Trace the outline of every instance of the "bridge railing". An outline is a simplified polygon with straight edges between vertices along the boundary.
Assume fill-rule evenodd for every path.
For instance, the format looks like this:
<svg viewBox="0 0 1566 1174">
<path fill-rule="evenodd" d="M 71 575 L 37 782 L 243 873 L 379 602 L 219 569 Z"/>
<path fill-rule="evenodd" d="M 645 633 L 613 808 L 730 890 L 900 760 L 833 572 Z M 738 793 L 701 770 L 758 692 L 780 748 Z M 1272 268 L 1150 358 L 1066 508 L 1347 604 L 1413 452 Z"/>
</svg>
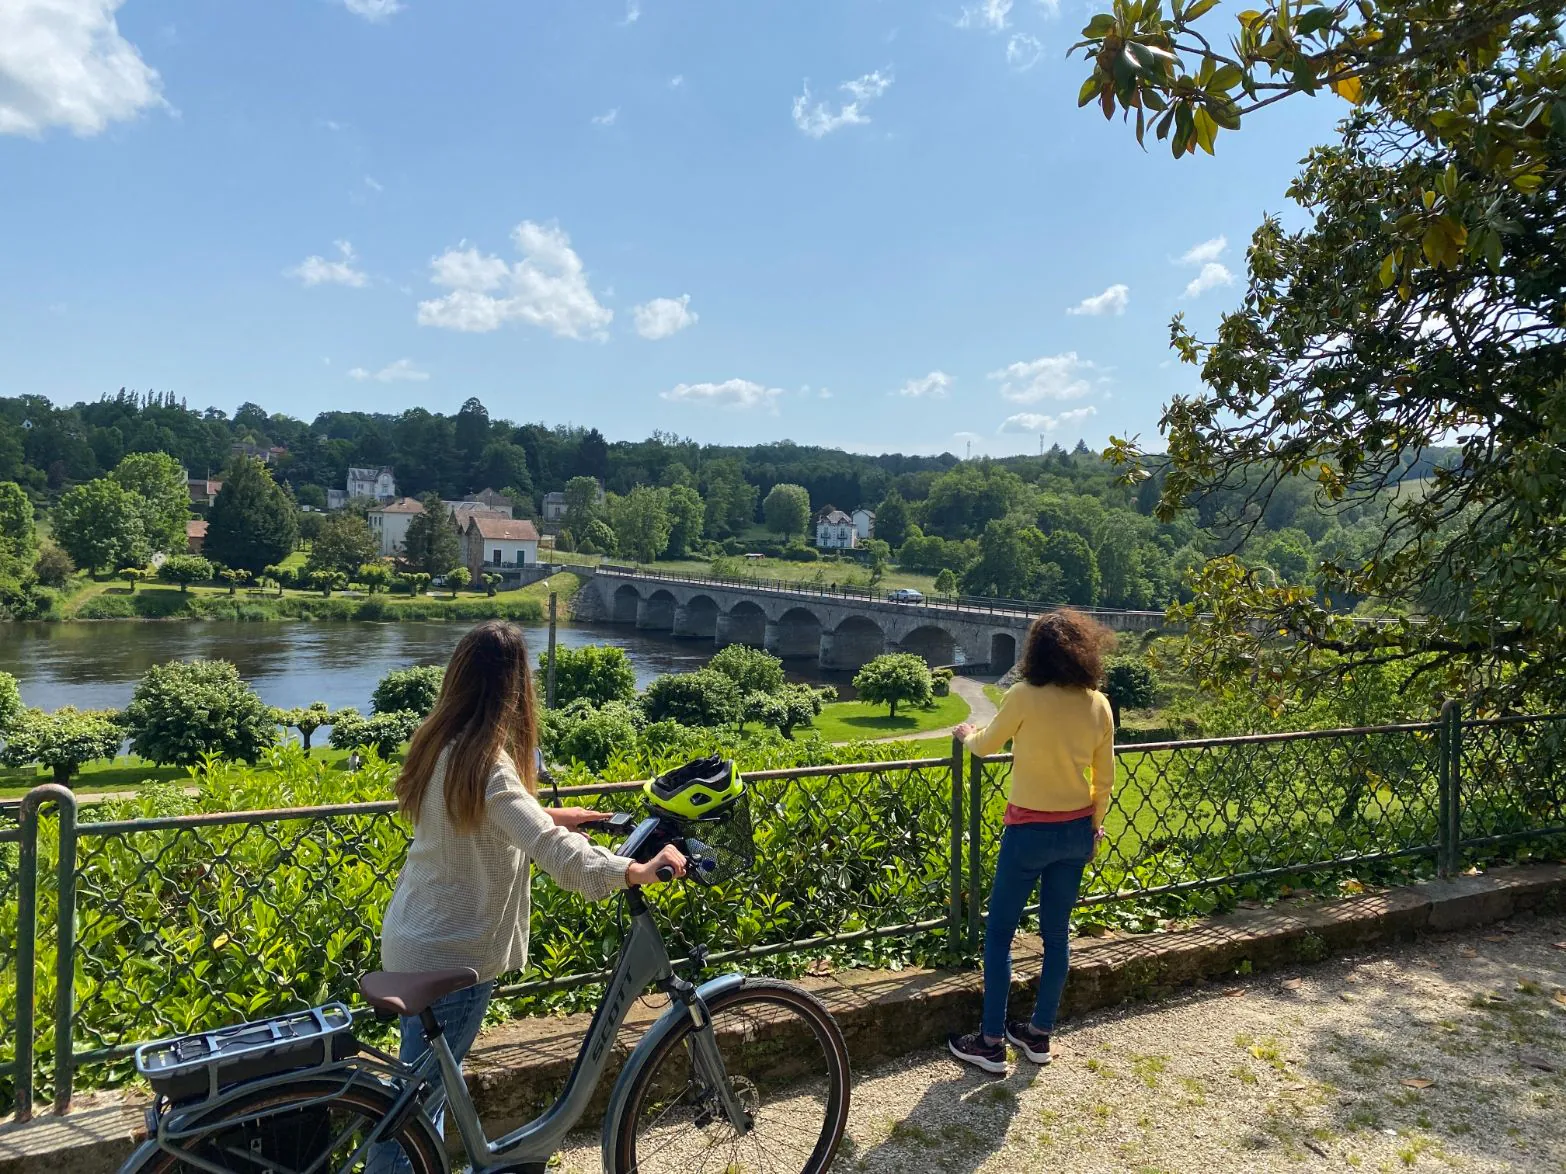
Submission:
<svg viewBox="0 0 1566 1174">
<path fill-rule="evenodd" d="M 942 595 L 926 593 L 922 602 L 908 603 L 891 599 L 894 590 L 832 584 L 822 584 L 757 576 L 725 576 L 651 570 L 645 567 L 603 563 L 598 567 L 600 573 L 631 578 L 752 590 L 832 600 L 852 600 L 893 605 L 908 609 L 921 608 L 928 612 L 972 619 L 975 614 L 1004 616 L 1009 619 L 1023 618 L 1067 606 L 1089 615 L 1109 617 L 1139 616 L 1161 621 L 1166 613 L 1155 610 L 1117 609 L 1073 605 L 1063 601 L 1025 600 L 965 595 Z"/>
<path fill-rule="evenodd" d="M 0 829 L 0 1107 L 13 1101 L 23 1117 L 43 1098 L 64 1110 L 76 1085 L 123 1082 L 134 1042 L 270 1015 L 332 999 L 354 1000 L 357 976 L 377 965 L 379 927 L 411 836 L 390 803 L 143 816 L 127 805 L 78 809 L 71 791 L 50 785 L 30 792 L 15 824 Z M 1453 706 L 1434 722 L 1133 745 L 1117 748 L 1117 778 L 1105 823 L 1108 836 L 1086 878 L 1078 919 L 1132 928 L 1229 903 L 1261 885 L 1319 888 L 1351 876 L 1366 884 L 1406 875 L 1411 860 L 1449 874 L 1509 843 L 1548 841 L 1566 850 L 1566 715 L 1465 721 Z M 708 945 L 711 965 L 797 974 L 824 958 L 830 965 L 968 964 L 976 955 L 1009 786 L 1010 756 L 974 760 L 954 744 L 950 756 L 747 772 L 758 859 L 748 874 L 708 888 L 685 884 L 652 891 L 675 955 Z M 618 949 L 621 931 L 615 903 L 592 904 L 542 881 L 535 886 L 529 968 L 505 977 L 499 996 L 513 1013 L 585 1006 Z M 640 783 L 561 789 L 564 801 L 607 809 L 633 807 Z"/>
</svg>

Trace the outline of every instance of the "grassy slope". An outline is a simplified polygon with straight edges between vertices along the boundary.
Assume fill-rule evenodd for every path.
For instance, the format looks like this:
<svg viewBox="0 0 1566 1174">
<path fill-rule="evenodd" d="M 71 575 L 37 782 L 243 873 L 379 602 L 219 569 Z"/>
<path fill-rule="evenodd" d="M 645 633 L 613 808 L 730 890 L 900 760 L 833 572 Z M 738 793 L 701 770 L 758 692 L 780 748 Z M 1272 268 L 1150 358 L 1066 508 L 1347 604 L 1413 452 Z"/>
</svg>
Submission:
<svg viewBox="0 0 1566 1174">
<path fill-rule="evenodd" d="M 886 706 L 856 701 L 830 703 L 810 727 L 828 741 L 837 742 L 911 735 L 952 726 L 968 717 L 969 705 L 962 699 L 954 694 L 937 700 L 929 709 L 900 708 L 895 718 L 889 716 Z"/>
</svg>

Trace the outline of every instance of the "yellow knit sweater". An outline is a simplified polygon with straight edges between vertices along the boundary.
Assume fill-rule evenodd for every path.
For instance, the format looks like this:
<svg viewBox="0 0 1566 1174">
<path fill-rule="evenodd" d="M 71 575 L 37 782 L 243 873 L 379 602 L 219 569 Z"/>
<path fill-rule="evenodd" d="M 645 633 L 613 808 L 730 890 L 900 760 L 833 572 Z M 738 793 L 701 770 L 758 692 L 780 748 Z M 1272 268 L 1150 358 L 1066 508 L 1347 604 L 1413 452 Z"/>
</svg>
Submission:
<svg viewBox="0 0 1566 1174">
<path fill-rule="evenodd" d="M 999 753 L 1008 741 L 1013 742 L 1013 762 L 1010 802 L 1017 807 L 1040 811 L 1077 811 L 1092 807 L 1094 828 L 1101 827 L 1114 781 L 1113 720 L 1108 698 L 1096 690 L 1053 685 L 1035 686 L 1020 682 L 1009 689 L 992 723 L 968 737 L 966 746 L 981 757 Z"/>
</svg>

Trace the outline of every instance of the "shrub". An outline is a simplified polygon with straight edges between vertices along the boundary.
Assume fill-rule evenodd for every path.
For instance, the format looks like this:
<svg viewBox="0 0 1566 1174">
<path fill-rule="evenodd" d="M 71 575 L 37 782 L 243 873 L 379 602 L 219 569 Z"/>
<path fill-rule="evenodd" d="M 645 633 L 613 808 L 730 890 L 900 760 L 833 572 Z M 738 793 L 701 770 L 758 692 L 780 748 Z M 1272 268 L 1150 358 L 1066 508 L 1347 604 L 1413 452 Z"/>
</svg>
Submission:
<svg viewBox="0 0 1566 1174">
<path fill-rule="evenodd" d="M 801 541 L 790 542 L 784 549 L 782 557 L 787 561 L 804 562 L 815 562 L 820 560 L 820 552 L 814 547 L 807 545 Z"/>
<path fill-rule="evenodd" d="M 932 671 L 932 692 L 934 697 L 947 697 L 951 691 L 951 683 L 955 675 L 952 669 L 947 667 L 943 667 Z"/>
<path fill-rule="evenodd" d="M 862 700 L 875 704 L 888 704 L 891 716 L 895 717 L 897 706 L 901 703 L 923 706 L 929 704 L 933 695 L 933 680 L 931 671 L 922 658 L 911 653 L 891 653 L 878 656 L 863 666 L 854 677 L 853 684 Z"/>
<path fill-rule="evenodd" d="M 55 588 L 64 587 L 76 568 L 69 555 L 53 540 L 45 538 L 39 540 L 37 559 L 35 565 L 35 574 L 39 583 L 45 586 Z"/>
<path fill-rule="evenodd" d="M 471 573 L 467 567 L 459 566 L 452 568 L 445 573 L 444 579 L 445 585 L 450 588 L 452 598 L 456 598 L 459 591 L 468 585 L 471 580 Z"/>
<path fill-rule="evenodd" d="M 412 712 L 422 720 L 433 708 L 444 678 L 444 670 L 441 666 L 423 665 L 388 672 L 377 685 L 372 695 L 372 714 L 382 714 L 403 711 Z"/>
<path fill-rule="evenodd" d="M 578 648 L 565 648 L 557 645 L 555 652 L 556 705 L 562 708 L 580 699 L 596 706 L 616 701 L 632 701 L 635 696 L 635 673 L 629 658 L 623 649 L 613 646 L 586 645 Z M 547 675 L 547 663 L 537 669 L 538 689 L 543 690 Z"/>
<path fill-rule="evenodd" d="M 0 672 L 0 737 L 4 736 L 24 710 L 16 678 L 11 673 Z"/>
<path fill-rule="evenodd" d="M 957 576 L 950 567 L 944 567 L 936 577 L 934 583 L 934 589 L 938 594 L 950 596 L 957 593 L 959 586 L 959 581 Z"/>
<path fill-rule="evenodd" d="M 1105 691 L 1112 707 L 1115 723 L 1119 725 L 1121 710 L 1126 709 L 1145 709 L 1155 705 L 1157 690 L 1157 679 L 1151 667 L 1141 660 L 1123 660 L 1111 663 L 1106 673 Z"/>
<path fill-rule="evenodd" d="M 70 706 L 50 713 L 35 709 L 25 711 L 8 730 L 6 745 L 0 753 L 0 761 L 11 766 L 24 766 L 36 763 L 52 770 L 54 783 L 67 785 L 83 763 L 103 759 L 113 759 L 125 737 L 117 715 L 110 711 L 78 711 Z"/>
<path fill-rule="evenodd" d="M 737 723 L 740 713 L 741 694 L 738 687 L 730 677 L 714 669 L 706 668 L 695 672 L 660 676 L 649 684 L 642 697 L 642 709 L 651 722 L 674 721 L 688 726 L 713 727 Z"/>
<path fill-rule="evenodd" d="M 776 730 L 784 737 L 791 737 L 796 727 L 809 724 L 821 712 L 829 691 L 822 690 L 799 684 L 791 684 L 775 692 L 753 692 L 744 699 L 741 722 L 753 721 Z"/>
<path fill-rule="evenodd" d="M 264 749 L 276 743 L 277 733 L 273 712 L 240 677 L 234 665 L 224 660 L 194 660 L 156 665 L 141 677 L 123 719 L 135 753 L 158 764 L 196 765 L 207 754 L 254 763 Z"/>
<path fill-rule="evenodd" d="M 738 688 L 741 695 L 756 693 L 772 693 L 781 690 L 784 684 L 784 671 L 781 659 L 760 649 L 740 644 L 732 644 L 723 648 L 712 658 L 707 667 L 730 678 Z"/>
<path fill-rule="evenodd" d="M 337 713 L 329 741 L 333 748 L 342 750 L 373 749 L 384 759 L 395 753 L 402 744 L 408 740 L 423 720 L 420 714 L 409 711 L 394 711 L 365 716 L 352 709 L 346 709 Z"/>
<path fill-rule="evenodd" d="M 214 570 L 213 565 L 208 559 L 194 555 L 176 555 L 166 559 L 158 569 L 157 575 L 160 581 L 178 585 L 182 593 L 186 592 L 190 584 L 208 582 L 213 578 Z"/>
<path fill-rule="evenodd" d="M 558 730 L 552 745 L 554 755 L 561 760 L 578 762 L 591 771 L 598 772 L 605 768 L 616 753 L 628 753 L 636 751 L 642 714 L 634 707 L 624 702 L 616 701 L 595 709 L 579 702 L 570 711 L 561 711 Z"/>
</svg>

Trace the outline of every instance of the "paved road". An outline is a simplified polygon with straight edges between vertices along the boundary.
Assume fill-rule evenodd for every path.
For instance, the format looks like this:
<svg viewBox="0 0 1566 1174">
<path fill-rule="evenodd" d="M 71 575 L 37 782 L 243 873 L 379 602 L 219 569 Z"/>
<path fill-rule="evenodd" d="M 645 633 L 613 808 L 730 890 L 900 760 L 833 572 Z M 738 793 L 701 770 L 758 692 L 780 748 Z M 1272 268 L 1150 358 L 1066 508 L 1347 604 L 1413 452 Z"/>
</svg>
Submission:
<svg viewBox="0 0 1566 1174">
<path fill-rule="evenodd" d="M 845 1171 L 1029 1172 L 1033 1171 L 1235 1174 L 1269 1171 L 1343 1170 L 1566 1171 L 1566 918 L 1555 917 L 1433 939 L 1326 964 L 1200 991 L 1165 1004 L 1093 1016 L 1062 1026 L 1056 1062 L 1044 1070 L 1019 1062 L 1005 1080 L 984 1076 L 936 1052 L 860 1076 L 855 1085 L 849 1150 L 835 1168 Z"/>
</svg>

